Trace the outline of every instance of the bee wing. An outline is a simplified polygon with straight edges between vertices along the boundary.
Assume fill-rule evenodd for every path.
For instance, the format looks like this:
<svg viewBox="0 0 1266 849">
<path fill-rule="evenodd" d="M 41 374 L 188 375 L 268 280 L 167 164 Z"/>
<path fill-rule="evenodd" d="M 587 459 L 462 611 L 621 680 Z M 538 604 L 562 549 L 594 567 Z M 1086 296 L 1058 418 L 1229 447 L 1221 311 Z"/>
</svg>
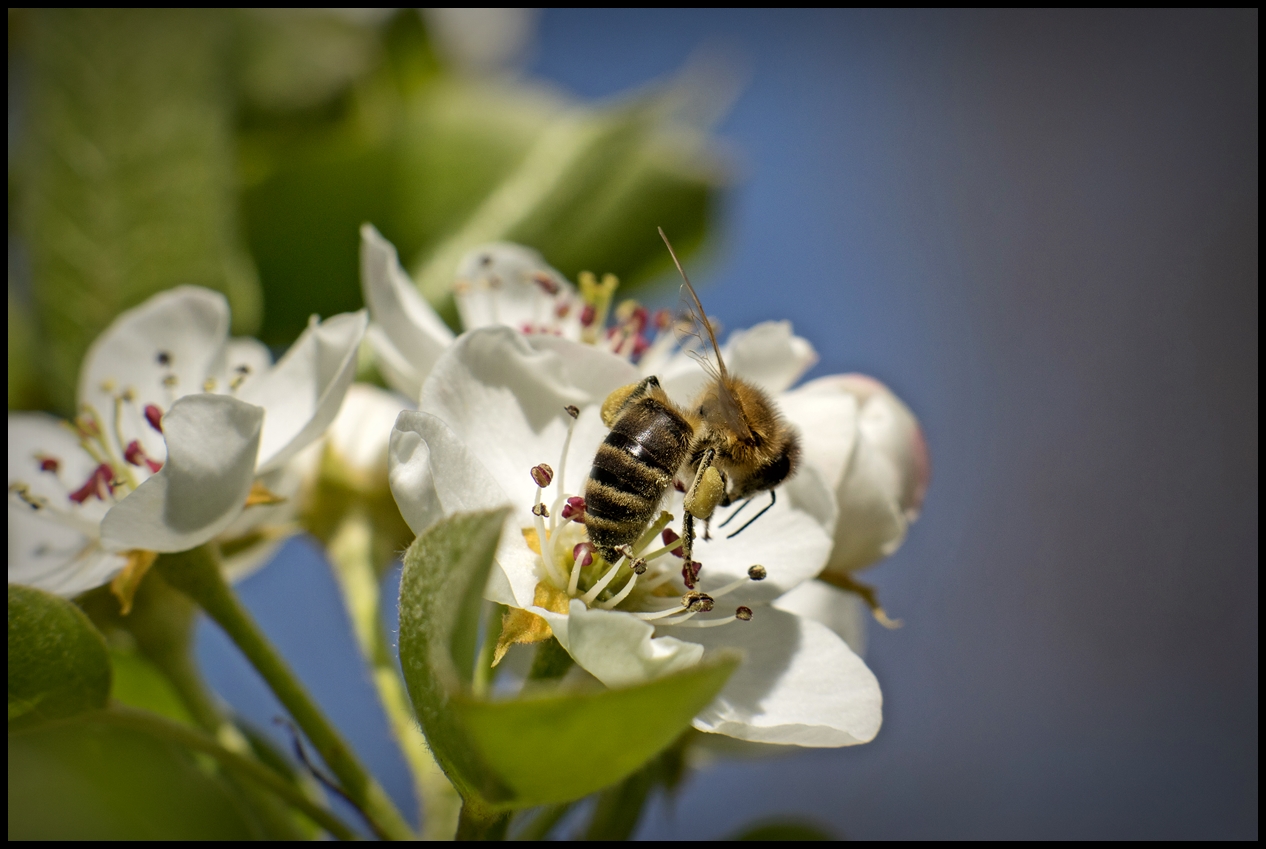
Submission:
<svg viewBox="0 0 1266 849">
<path fill-rule="evenodd" d="M 681 288 L 674 330 L 681 349 L 698 362 L 715 387 L 717 404 L 709 409 L 710 416 L 719 418 L 714 424 L 743 436 L 751 435 L 741 408 L 729 386 L 729 379 L 722 356 L 716 345 L 716 334 L 720 329 L 719 324 L 704 314 L 700 303 L 690 284 L 686 281 Z"/>
</svg>

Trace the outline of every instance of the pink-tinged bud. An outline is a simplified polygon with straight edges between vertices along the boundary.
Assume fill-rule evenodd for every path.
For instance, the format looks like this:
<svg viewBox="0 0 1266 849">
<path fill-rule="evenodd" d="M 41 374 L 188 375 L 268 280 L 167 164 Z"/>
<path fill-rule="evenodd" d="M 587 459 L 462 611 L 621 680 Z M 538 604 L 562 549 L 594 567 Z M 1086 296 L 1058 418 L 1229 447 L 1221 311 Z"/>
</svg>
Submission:
<svg viewBox="0 0 1266 849">
<path fill-rule="evenodd" d="M 38 455 L 37 458 L 39 460 L 40 470 L 44 472 L 51 472 L 55 474 L 59 471 L 60 465 L 59 461 L 55 458 L 47 455 Z"/>
<path fill-rule="evenodd" d="M 552 468 L 548 465 L 543 463 L 532 468 L 531 473 L 532 478 L 539 488 L 548 487 L 552 480 L 553 474 Z"/>
<path fill-rule="evenodd" d="M 561 511 L 561 517 L 565 520 L 573 520 L 579 523 L 583 521 L 586 507 L 585 500 L 579 496 L 574 496 L 567 499 Z"/>
<path fill-rule="evenodd" d="M 161 421 L 163 414 L 160 408 L 153 404 L 149 404 L 144 407 L 144 417 L 151 427 L 157 432 L 162 433 L 162 428 Z"/>
<path fill-rule="evenodd" d="M 94 496 L 103 501 L 107 499 L 112 491 L 113 479 L 113 471 L 109 465 L 104 463 L 96 467 L 84 485 L 69 495 L 70 499 L 77 503 L 82 504 Z"/>
<path fill-rule="evenodd" d="M 671 545 L 673 543 L 679 541 L 680 537 L 670 528 L 667 528 L 662 532 L 661 537 L 665 546 Z M 683 548 L 680 545 L 672 549 L 670 553 L 680 558 L 684 556 Z"/>
<path fill-rule="evenodd" d="M 661 332 L 666 330 L 672 325 L 672 316 L 669 310 L 665 309 L 660 309 L 655 312 L 654 321 L 656 329 Z"/>
<path fill-rule="evenodd" d="M 580 317 L 581 325 L 587 328 L 594 325 L 596 318 L 596 308 L 591 304 L 585 304 Z"/>
<path fill-rule="evenodd" d="M 557 295 L 560 290 L 559 284 L 549 275 L 543 272 L 536 272 L 532 277 L 533 281 L 548 295 L 552 296 Z"/>
<path fill-rule="evenodd" d="M 682 571 L 683 582 L 687 588 L 693 590 L 697 583 L 701 565 L 699 562 L 691 560 L 683 564 Z"/>
<path fill-rule="evenodd" d="M 582 569 L 591 565 L 593 561 L 592 551 L 593 547 L 591 543 L 579 543 L 573 549 L 573 560 L 579 561 Z"/>
</svg>

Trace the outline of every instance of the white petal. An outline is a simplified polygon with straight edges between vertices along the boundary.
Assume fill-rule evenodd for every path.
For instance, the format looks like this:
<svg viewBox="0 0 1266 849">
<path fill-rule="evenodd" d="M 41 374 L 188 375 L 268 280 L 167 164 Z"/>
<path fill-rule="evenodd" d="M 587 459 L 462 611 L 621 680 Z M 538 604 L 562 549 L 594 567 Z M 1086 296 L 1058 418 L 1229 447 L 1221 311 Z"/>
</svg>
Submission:
<svg viewBox="0 0 1266 849">
<path fill-rule="evenodd" d="M 325 441 L 334 458 L 344 466 L 346 471 L 365 486 L 386 485 L 388 446 L 395 422 L 400 412 L 413 407 L 413 403 L 399 395 L 366 383 L 353 383 L 349 388 L 340 411 L 328 429 Z"/>
<path fill-rule="evenodd" d="M 635 367 L 612 354 L 555 337 L 523 335 L 505 328 L 488 328 L 463 334 L 437 365 L 424 386 L 419 409 L 441 418 L 492 476 L 518 508 L 530 510 L 537 490 L 529 471 L 541 462 L 557 464 L 571 419 L 564 408 L 572 404 L 583 410 L 573 440 L 565 485 L 571 494 L 578 493 L 599 442 L 606 435 L 595 410 L 612 390 L 639 379 Z"/>
<path fill-rule="evenodd" d="M 389 339 L 382 327 L 372 321 L 366 331 L 366 339 L 375 355 L 375 364 L 387 382 L 393 389 L 415 402 L 419 396 L 425 375 L 419 372 Z"/>
<path fill-rule="evenodd" d="M 267 411 L 260 443 L 259 468 L 261 473 L 278 468 L 300 450 L 320 436 L 335 417 L 355 373 L 357 351 L 368 321 L 366 312 L 337 315 L 318 324 L 312 323 L 283 357 L 270 371 L 243 387 L 238 397 Z"/>
<path fill-rule="evenodd" d="M 802 448 L 802 462 L 818 469 L 827 485 L 833 490 L 838 487 L 844 476 L 857 439 L 858 402 L 855 396 L 819 381 L 814 381 L 777 397 L 778 406 L 786 418 L 798 430 Z"/>
<path fill-rule="evenodd" d="M 126 564 L 126 558 L 103 550 L 95 534 L 85 534 L 47 515 L 10 502 L 8 510 L 8 582 L 32 586 L 66 597 L 70 597 L 109 582 Z"/>
<path fill-rule="evenodd" d="M 756 610 L 753 620 L 698 631 L 690 637 L 704 644 L 708 653 L 725 648 L 740 648 L 746 657 L 717 698 L 693 721 L 696 728 L 745 740 L 812 747 L 837 747 L 869 742 L 878 732 L 882 717 L 882 698 L 876 677 L 839 637 L 817 622 L 769 607 Z"/>
<path fill-rule="evenodd" d="M 266 345 L 256 339 L 249 337 L 235 337 L 228 340 L 225 351 L 225 370 L 217 381 L 217 391 L 224 392 L 240 391 L 271 369 L 273 363 L 271 353 Z"/>
<path fill-rule="evenodd" d="M 361 227 L 361 273 L 364 298 L 374 323 L 380 327 L 384 338 L 373 340 L 376 352 L 385 341 L 409 369 L 417 380 L 396 388 L 412 398 L 417 398 L 417 388 L 455 336 L 420 295 L 411 279 L 401 266 L 394 246 L 379 234 L 372 225 L 366 224 Z"/>
<path fill-rule="evenodd" d="M 731 374 L 753 383 L 775 395 L 792 386 L 819 358 L 809 341 L 793 334 L 791 323 L 785 320 L 764 322 L 747 329 L 733 332 L 724 346 L 723 353 L 727 367 Z"/>
<path fill-rule="evenodd" d="M 654 637 L 655 628 L 651 625 L 626 612 L 587 608 L 581 600 L 573 599 L 570 604 L 569 615 L 565 617 L 537 608 L 533 610 L 547 619 L 559 640 L 580 666 L 609 687 L 629 686 L 688 668 L 696 664 L 703 655 L 703 646 L 669 636 Z"/>
<path fill-rule="evenodd" d="M 167 413 L 163 421 L 168 450 L 165 466 L 110 510 L 101 524 L 105 544 L 118 550 L 137 548 L 163 552 L 183 551 L 198 546 L 228 527 L 241 511 L 253 483 L 264 409 L 225 395 L 203 394 L 182 397 Z"/>
<path fill-rule="evenodd" d="M 444 422 L 426 413 L 405 410 L 399 416 L 392 432 L 389 450 L 389 483 L 402 516 L 416 535 L 420 534 L 442 517 L 457 513 L 492 509 L 509 505 L 510 501 L 498 483 Z M 494 570 L 494 580 L 490 580 L 490 599 L 523 607 L 532 606 L 539 577 L 537 570 L 537 557 L 529 548 L 520 530 L 527 522 L 522 514 L 512 513 L 507 519 L 497 551 L 498 570 Z"/>
<path fill-rule="evenodd" d="M 555 322 L 554 310 L 560 298 L 569 303 L 575 300 L 575 288 L 535 250 L 514 243 L 491 243 L 473 249 L 459 262 L 454 285 L 454 295 L 464 330 L 503 325 L 519 330 L 537 329 L 550 326 Z M 551 296 L 536 279 L 540 275 L 557 293 Z"/>
<path fill-rule="evenodd" d="M 226 299 L 219 293 L 198 287 L 182 286 L 155 295 L 140 305 L 119 315 L 89 348 L 80 376 L 79 402 L 93 406 L 110 427 L 113 417 L 113 396 L 127 387 L 135 392 L 138 410 L 151 402 L 166 411 L 177 396 L 204 391 L 205 378 L 222 373 L 229 325 L 229 311 Z"/>
<path fill-rule="evenodd" d="M 828 627 L 849 645 L 858 656 L 865 656 L 866 625 L 870 617 L 858 595 L 843 591 L 822 582 L 814 580 L 805 582 L 773 603 L 775 608 L 812 619 Z"/>
</svg>

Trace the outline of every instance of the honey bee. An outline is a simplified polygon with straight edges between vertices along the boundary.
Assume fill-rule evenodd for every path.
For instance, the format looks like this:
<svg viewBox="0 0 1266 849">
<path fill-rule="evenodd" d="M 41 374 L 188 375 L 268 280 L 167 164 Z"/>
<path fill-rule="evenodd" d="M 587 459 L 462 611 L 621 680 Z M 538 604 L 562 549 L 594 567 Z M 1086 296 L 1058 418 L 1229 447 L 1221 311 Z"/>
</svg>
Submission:
<svg viewBox="0 0 1266 849">
<path fill-rule="evenodd" d="M 692 482 L 685 493 L 682 542 L 685 561 L 692 562 L 695 518 L 707 522 L 717 506 L 726 506 L 764 491 L 771 492 L 771 503 L 734 533 L 741 532 L 775 503 L 774 489 L 795 472 L 801 447 L 796 431 L 784 421 L 774 403 L 762 389 L 728 373 L 712 327 L 689 280 L 661 228 L 660 233 L 681 276 L 689 324 L 702 341 L 705 333 L 717 360 L 714 368 L 705 356 L 696 357 L 712 379 L 693 404 L 683 408 L 671 401 L 655 375 L 616 390 L 605 400 L 600 415 L 611 431 L 597 450 L 585 487 L 585 523 L 593 546 L 611 564 L 645 531 L 678 472 Z"/>
</svg>

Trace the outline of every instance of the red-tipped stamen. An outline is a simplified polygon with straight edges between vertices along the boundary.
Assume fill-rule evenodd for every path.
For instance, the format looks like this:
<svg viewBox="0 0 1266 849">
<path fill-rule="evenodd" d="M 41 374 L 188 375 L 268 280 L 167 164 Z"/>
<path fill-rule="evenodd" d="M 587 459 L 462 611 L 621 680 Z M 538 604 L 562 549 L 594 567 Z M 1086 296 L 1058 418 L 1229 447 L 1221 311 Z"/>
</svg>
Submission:
<svg viewBox="0 0 1266 849">
<path fill-rule="evenodd" d="M 577 522 L 583 522 L 586 506 L 584 498 L 579 496 L 574 496 L 567 499 L 561 511 L 561 517 L 565 520 L 573 520 Z"/>
<path fill-rule="evenodd" d="M 661 536 L 665 546 L 671 545 L 673 543 L 679 541 L 680 537 L 670 528 L 666 528 L 663 532 Z M 671 553 L 678 558 L 684 557 L 683 547 L 679 546 L 671 549 Z"/>
<path fill-rule="evenodd" d="M 113 470 L 108 464 L 102 463 L 96 467 L 84 485 L 69 495 L 70 499 L 78 504 L 82 504 L 92 497 L 96 497 L 103 501 L 110 497 L 113 487 Z"/>
<path fill-rule="evenodd" d="M 144 417 L 151 427 L 157 432 L 162 433 L 162 426 L 161 422 L 163 414 L 161 409 L 157 405 L 151 404 L 147 404 L 144 408 Z"/>
</svg>

